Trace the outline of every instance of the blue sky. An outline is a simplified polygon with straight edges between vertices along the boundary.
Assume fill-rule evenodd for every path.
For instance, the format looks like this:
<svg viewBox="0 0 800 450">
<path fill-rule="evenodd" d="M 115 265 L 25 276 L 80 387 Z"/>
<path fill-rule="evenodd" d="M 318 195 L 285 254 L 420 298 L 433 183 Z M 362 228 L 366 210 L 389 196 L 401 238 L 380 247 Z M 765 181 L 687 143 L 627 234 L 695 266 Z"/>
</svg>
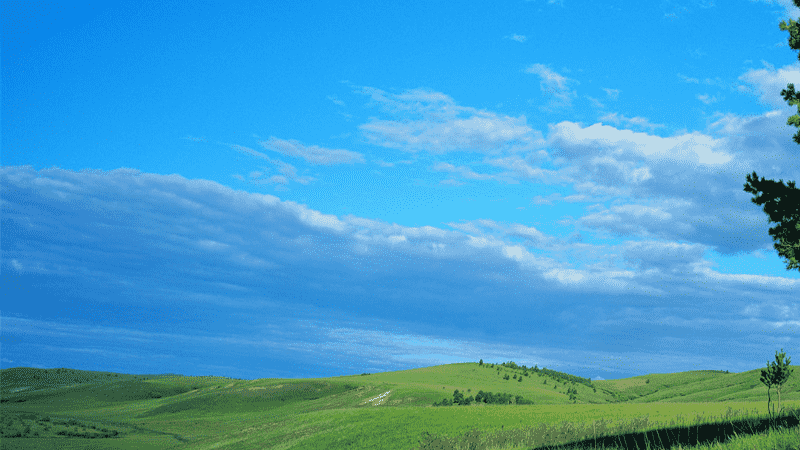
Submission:
<svg viewBox="0 0 800 450">
<path fill-rule="evenodd" d="M 708 369 L 738 372 L 764 367 L 781 347 L 797 359 L 798 271 L 789 272 L 773 247 L 767 217 L 743 190 L 746 174 L 800 181 L 799 153 L 786 118 L 797 112 L 779 95 L 789 82 L 800 85 L 800 64 L 778 23 L 800 17 L 791 1 L 622 1 L 588 2 L 538 0 L 498 2 L 375 2 L 261 2 L 134 2 L 101 4 L 10 2 L 2 3 L 2 228 L 1 368 L 28 367 L 260 378 L 306 378 L 380 372 L 478 360 L 536 365 L 595 379 Z"/>
</svg>

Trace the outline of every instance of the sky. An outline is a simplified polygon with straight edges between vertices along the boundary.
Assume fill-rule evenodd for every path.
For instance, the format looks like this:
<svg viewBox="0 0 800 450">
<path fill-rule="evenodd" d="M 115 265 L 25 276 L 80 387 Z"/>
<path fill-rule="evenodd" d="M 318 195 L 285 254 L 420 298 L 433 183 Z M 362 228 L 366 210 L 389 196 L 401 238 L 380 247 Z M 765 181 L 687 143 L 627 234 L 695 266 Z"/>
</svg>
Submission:
<svg viewBox="0 0 800 450">
<path fill-rule="evenodd" d="M 765 367 L 780 348 L 798 360 L 798 270 L 789 271 L 773 247 L 767 216 L 743 188 L 749 172 L 771 179 L 800 181 L 800 149 L 786 120 L 798 111 L 779 95 L 789 82 L 800 85 L 800 63 L 779 23 L 800 17 L 792 1 L 694 0 L 577 2 L 573 0 L 422 2 L 393 2 L 3 2 L 0 265 L 0 367 L 67 368 L 140 374 L 212 375 L 239 378 L 312 378 L 392 371 L 471 361 L 536 365 L 596 380 L 696 370 L 748 371 Z"/>
</svg>

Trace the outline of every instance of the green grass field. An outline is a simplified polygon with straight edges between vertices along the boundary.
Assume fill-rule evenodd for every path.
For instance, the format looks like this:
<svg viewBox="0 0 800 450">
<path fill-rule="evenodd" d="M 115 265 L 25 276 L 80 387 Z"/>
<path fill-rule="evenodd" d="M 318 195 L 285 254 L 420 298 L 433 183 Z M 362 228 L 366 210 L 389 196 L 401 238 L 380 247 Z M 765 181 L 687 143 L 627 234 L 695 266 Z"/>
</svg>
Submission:
<svg viewBox="0 0 800 450">
<path fill-rule="evenodd" d="M 495 450 L 570 447 L 595 448 L 800 449 L 800 428 L 793 408 L 800 408 L 800 379 L 791 376 L 782 389 L 783 422 L 767 423 L 767 388 L 759 381 L 760 369 L 739 373 L 704 371 L 648 375 L 618 380 L 590 381 L 552 371 L 541 372 L 508 365 L 459 363 L 403 371 L 313 379 L 272 379 L 242 380 L 219 377 L 191 377 L 176 375 L 133 375 L 63 369 L 12 368 L 0 371 L 0 448 L 5 449 L 235 449 L 478 449 Z M 443 399 L 453 400 L 455 389 L 472 403 L 439 407 Z M 487 403 L 473 401 L 494 394 Z"/>
</svg>

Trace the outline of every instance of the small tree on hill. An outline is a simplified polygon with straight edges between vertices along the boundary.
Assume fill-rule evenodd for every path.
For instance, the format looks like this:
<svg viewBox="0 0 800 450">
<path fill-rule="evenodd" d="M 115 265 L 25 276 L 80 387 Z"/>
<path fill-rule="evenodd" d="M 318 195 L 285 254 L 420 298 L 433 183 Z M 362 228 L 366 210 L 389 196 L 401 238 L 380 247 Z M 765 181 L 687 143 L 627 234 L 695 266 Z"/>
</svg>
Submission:
<svg viewBox="0 0 800 450">
<path fill-rule="evenodd" d="M 772 410 L 770 410 L 771 399 L 770 390 L 774 385 L 778 393 L 778 400 L 779 412 L 783 412 L 780 406 L 780 393 L 782 385 L 786 382 L 792 371 L 789 366 L 791 360 L 788 358 L 784 361 L 785 354 L 781 348 L 781 353 L 776 352 L 776 361 L 771 363 L 768 361 L 766 369 L 761 370 L 761 376 L 760 381 L 768 387 L 768 411 L 774 423 L 775 418 L 774 403 L 772 406 Z"/>
<path fill-rule="evenodd" d="M 484 360 L 480 359 L 479 364 L 481 367 L 483 365 L 483 361 Z"/>
<path fill-rule="evenodd" d="M 464 397 L 462 393 L 461 394 L 457 388 L 454 392 L 453 397 L 453 403 L 457 404 L 461 404 L 464 399 Z"/>
</svg>

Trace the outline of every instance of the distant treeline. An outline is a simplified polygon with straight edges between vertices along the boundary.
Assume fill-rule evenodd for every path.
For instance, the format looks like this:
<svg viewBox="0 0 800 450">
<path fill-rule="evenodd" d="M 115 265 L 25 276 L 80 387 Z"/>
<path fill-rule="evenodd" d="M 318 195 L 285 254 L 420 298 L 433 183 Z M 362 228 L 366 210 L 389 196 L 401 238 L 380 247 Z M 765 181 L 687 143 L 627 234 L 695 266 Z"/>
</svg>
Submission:
<svg viewBox="0 0 800 450">
<path fill-rule="evenodd" d="M 518 365 L 512 361 L 497 364 L 500 366 L 515 369 L 520 369 L 526 371 L 530 370 L 536 373 L 540 373 L 563 382 L 581 383 L 587 386 L 592 387 L 591 379 L 587 378 L 579 377 L 569 374 L 544 368 L 539 369 L 537 365 L 532 368 L 529 368 L 524 365 Z M 484 365 L 494 367 L 496 364 L 484 364 L 482 358 L 478 364 L 482 366 Z"/>
<path fill-rule="evenodd" d="M 512 402 L 519 405 L 533 404 L 533 401 L 524 399 L 521 395 L 514 396 L 506 393 L 496 393 L 479 391 L 475 397 L 471 396 L 465 398 L 463 394 L 457 388 L 453 394 L 453 399 L 444 398 L 442 401 L 433 403 L 433 406 L 470 405 L 473 401 L 477 403 L 498 404 L 512 404 Z"/>
</svg>

